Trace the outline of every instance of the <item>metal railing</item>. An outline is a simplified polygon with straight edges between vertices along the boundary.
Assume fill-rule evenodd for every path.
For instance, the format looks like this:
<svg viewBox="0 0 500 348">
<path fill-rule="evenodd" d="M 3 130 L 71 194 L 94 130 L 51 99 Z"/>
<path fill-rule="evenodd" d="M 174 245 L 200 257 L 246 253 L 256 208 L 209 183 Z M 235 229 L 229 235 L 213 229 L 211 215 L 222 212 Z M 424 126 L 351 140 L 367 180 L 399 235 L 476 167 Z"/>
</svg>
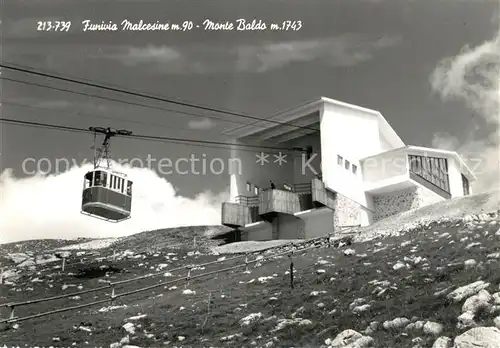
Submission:
<svg viewBox="0 0 500 348">
<path fill-rule="evenodd" d="M 310 181 L 305 183 L 291 184 L 286 183 L 280 184 L 275 185 L 275 189 L 289 191 L 297 193 L 311 193 L 312 189 L 312 185 Z M 271 188 L 264 188 L 263 191 L 267 191 L 272 189 Z"/>
<path fill-rule="evenodd" d="M 308 183 L 294 184 L 293 188 L 293 192 L 295 192 L 301 194 L 307 194 L 312 193 L 312 185 L 310 182 Z"/>
<path fill-rule="evenodd" d="M 316 242 L 327 239 L 329 245 L 332 234 L 328 234 L 328 235 L 298 242 L 293 242 L 271 247 L 221 260 L 218 260 L 196 265 L 187 265 L 147 275 L 109 283 L 108 285 L 80 291 L 67 294 L 18 302 L 0 304 L 0 307 L 5 307 L 10 308 L 10 313 L 9 318 L 0 320 L 0 323 L 13 323 L 78 309 L 111 302 L 118 298 L 124 297 L 160 287 L 184 281 L 189 284 L 190 280 L 210 276 L 244 267 L 248 268 L 249 264 L 265 262 L 263 260 L 288 254 L 292 254 L 321 247 L 323 244 L 317 244 Z M 61 308 L 49 311 L 21 317 L 15 317 L 15 308 L 60 299 L 73 297 L 79 295 L 107 290 L 111 289 L 110 297 L 105 299 L 70 307 Z M 188 272 L 186 276 L 169 281 L 157 283 L 153 285 L 116 294 L 116 286 L 154 277 L 170 272 L 180 271 L 181 270 L 187 270 Z M 211 265 L 220 264 L 235 260 L 242 259 L 244 256 L 245 262 L 234 266 L 228 267 L 194 276 L 191 275 L 191 271 Z M 256 257 L 253 261 L 247 258 L 252 254 L 261 254 L 272 249 L 280 249 L 286 247 L 295 247 L 291 250 L 266 256 L 263 258 Z M 297 249 L 300 244 L 306 244 L 311 242 L 313 246 Z M 338 235 L 338 231 L 333 233 Z M 270 262 L 276 262 L 276 259 Z"/>
<path fill-rule="evenodd" d="M 306 183 L 292 184 L 283 183 L 283 184 L 276 185 L 275 189 L 280 190 L 290 191 L 299 194 L 308 194 L 312 193 L 312 185 L 310 181 Z M 239 195 L 235 197 L 235 203 L 247 206 L 259 206 L 259 195 L 247 196 L 243 195 Z M 271 190 L 271 188 L 263 188 L 261 192 L 265 192 Z"/>
</svg>

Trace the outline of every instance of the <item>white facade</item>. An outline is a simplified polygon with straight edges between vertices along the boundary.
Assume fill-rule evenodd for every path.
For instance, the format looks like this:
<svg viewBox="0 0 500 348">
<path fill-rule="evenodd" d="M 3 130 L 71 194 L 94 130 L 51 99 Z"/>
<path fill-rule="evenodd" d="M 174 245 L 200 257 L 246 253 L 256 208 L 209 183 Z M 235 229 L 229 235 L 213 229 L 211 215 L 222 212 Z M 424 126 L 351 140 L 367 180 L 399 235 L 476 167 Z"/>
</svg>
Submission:
<svg viewBox="0 0 500 348">
<path fill-rule="evenodd" d="M 239 202 L 237 197 L 257 196 L 259 190 L 269 187 L 271 179 L 280 189 L 283 183 L 291 186 L 310 183 L 313 178 L 320 174 L 325 186 L 337 195 L 335 208 L 330 209 L 324 208 L 296 213 L 294 217 L 281 217 L 280 227 L 274 222 L 257 222 L 244 227 L 249 239 L 269 239 L 272 234 L 276 237 L 278 229 L 281 240 L 295 235 L 303 238 L 320 233 L 329 233 L 339 225 L 366 225 L 388 214 L 397 213 L 399 209 L 411 209 L 445 199 L 464 195 L 462 175 L 471 183 L 476 178 L 459 156 L 454 152 L 405 145 L 379 112 L 326 98 L 321 98 L 277 115 L 269 121 L 259 121 L 224 133 L 235 138 L 232 158 L 239 162 L 238 171 L 231 173 L 230 180 L 231 203 Z M 409 155 L 446 159 L 449 184 L 448 197 L 438 190 L 433 192 L 432 183 L 416 178 L 410 167 Z M 309 162 L 310 166 L 305 167 L 307 160 L 304 153 L 292 149 L 312 147 L 312 156 Z M 261 150 L 269 155 L 264 166 L 256 162 L 256 156 Z M 274 163 L 279 152 L 282 147 L 286 163 Z M 252 150 L 248 145 L 257 145 L 273 148 Z M 395 204 L 393 208 L 385 206 Z"/>
</svg>

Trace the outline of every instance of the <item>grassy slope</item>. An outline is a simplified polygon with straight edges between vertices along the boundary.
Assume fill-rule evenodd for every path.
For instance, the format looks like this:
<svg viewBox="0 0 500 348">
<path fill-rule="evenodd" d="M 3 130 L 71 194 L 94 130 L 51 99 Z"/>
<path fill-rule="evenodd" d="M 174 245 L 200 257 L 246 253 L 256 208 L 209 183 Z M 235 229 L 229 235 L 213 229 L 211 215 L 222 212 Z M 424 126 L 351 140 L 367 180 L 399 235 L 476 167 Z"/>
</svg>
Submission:
<svg viewBox="0 0 500 348">
<path fill-rule="evenodd" d="M 117 304 L 127 304 L 127 308 L 95 314 L 100 305 L 93 308 L 53 315 L 20 323 L 20 328 L 0 332 L 0 344 L 67 347 L 75 342 L 78 347 L 107 346 L 127 335 L 121 327 L 128 317 L 143 313 L 148 317 L 133 323 L 141 325 L 130 343 L 143 347 L 163 347 L 165 341 L 171 341 L 170 346 L 195 347 L 249 347 L 252 340 L 257 341 L 257 346 L 262 346 L 274 337 L 279 338 L 274 347 L 319 347 L 327 337 L 333 337 L 344 329 L 364 330 L 371 321 L 383 321 L 402 316 L 436 321 L 445 325 L 444 335 L 457 336 L 456 319 L 460 313 L 461 304 L 450 304 L 433 293 L 448 287 L 454 288 L 481 279 L 493 283 L 489 292 L 499 291 L 500 278 L 498 259 L 487 259 L 488 254 L 500 251 L 500 237 L 494 235 L 500 225 L 490 224 L 467 229 L 463 226 L 436 225 L 429 229 L 380 240 L 381 246 L 371 241 L 351 245 L 358 255 L 366 253 L 366 257 L 344 255 L 343 250 L 323 248 L 294 257 L 296 285 L 292 291 L 289 286 L 289 276 L 285 274 L 289 267 L 289 260 L 285 257 L 278 262 L 251 269 L 251 275 L 239 270 L 192 281 L 188 288 L 195 291 L 197 295 L 182 295 L 183 284 L 176 290 L 160 288 L 121 299 Z M 33 276 L 16 281 L 16 287 L 1 285 L 1 302 L 23 300 L 48 296 L 76 290 L 77 288 L 61 289 L 62 284 L 81 284 L 85 289 L 101 285 L 99 279 L 123 279 L 152 272 L 148 267 L 166 262 L 165 255 L 170 250 L 163 250 L 161 255 L 105 263 L 124 271 L 106 277 L 90 279 L 76 278 L 67 272 L 78 273 L 85 265 L 73 264 L 64 275 L 50 269 L 36 276 L 44 282 L 30 283 Z M 313 321 L 311 326 L 293 325 L 277 332 L 270 332 L 277 324 L 275 320 L 261 321 L 252 326 L 241 328 L 239 320 L 251 313 L 260 312 L 266 317 L 289 318 L 302 306 L 304 310 L 296 316 Z M 69 299 L 43 303 L 20 309 L 19 316 L 82 303 L 104 298 L 105 292 L 85 295 L 76 300 Z M 416 335 L 381 332 L 372 335 L 379 347 L 412 347 L 411 339 Z M 412 254 L 427 258 L 429 268 L 419 266 L 413 269 L 392 270 L 393 264 Z M 186 256 L 188 249 L 174 250 L 180 258 L 168 263 L 173 267 L 190 263 L 200 263 L 217 259 L 212 255 Z M 348 305 L 361 296 L 373 304 L 369 311 L 355 316 Z M 388 281 L 396 286 L 386 292 L 387 297 L 378 297 L 373 292 L 376 286 L 368 283 L 373 280 Z M 126 285 L 117 293 L 156 283 L 170 278 L 160 277 Z M 479 266 L 467 270 L 460 265 L 467 259 L 475 259 Z M 261 285 L 259 281 L 248 283 L 251 279 L 274 274 L 274 278 Z M 72 328 L 80 323 L 91 324 L 92 333 Z M 222 337 L 239 333 L 245 336 L 231 341 L 221 341 Z M 212 266 L 193 274 L 231 266 L 231 262 L 226 264 Z M 471 242 L 481 242 L 480 246 L 465 249 Z M 211 296 L 210 311 L 207 316 L 209 292 Z M 491 325 L 491 318 L 484 316 L 485 324 Z M 331 264 L 317 265 L 320 258 Z M 52 343 L 52 337 L 59 337 L 62 342 Z M 178 335 L 187 338 L 181 343 L 177 342 Z M 310 297 L 312 291 L 326 291 Z M 318 275 L 317 269 L 324 269 L 326 273 Z M 440 238 L 445 231 L 451 235 Z M 144 331 L 154 336 L 147 337 Z M 180 276 L 186 273 L 173 273 Z"/>
<path fill-rule="evenodd" d="M 0 258 L 5 258 L 8 254 L 15 253 L 35 252 L 39 250 L 55 249 L 56 248 L 74 244 L 87 242 L 93 240 L 89 238 L 82 238 L 77 240 L 48 239 L 42 239 L 8 243 L 0 244 Z"/>
<path fill-rule="evenodd" d="M 135 252 L 144 252 L 156 250 L 162 250 L 169 247 L 171 245 L 183 244 L 187 246 L 193 246 L 194 242 L 200 242 L 202 247 L 216 246 L 220 243 L 216 241 L 209 241 L 207 237 L 209 235 L 215 234 L 218 232 L 231 230 L 229 228 L 222 226 L 188 226 L 186 227 L 179 227 L 139 233 L 128 237 L 124 238 L 114 245 L 113 247 L 119 250 L 129 249 Z"/>
<path fill-rule="evenodd" d="M 179 227 L 148 231 L 117 239 L 112 248 L 118 251 L 123 251 L 128 249 L 135 252 L 149 252 L 155 250 L 161 250 L 173 245 L 177 248 L 179 244 L 187 246 L 193 246 L 194 236 L 199 241 L 198 248 L 204 249 L 218 245 L 220 242 L 207 239 L 208 235 L 229 230 L 223 226 L 187 226 L 185 227 Z M 31 253 L 35 255 L 53 251 L 53 250 L 72 246 L 78 244 L 98 242 L 107 238 L 98 239 L 82 238 L 75 240 L 49 239 L 33 240 L 0 244 L 0 268 L 14 265 L 8 258 L 8 254 L 15 253 Z M 113 254 L 111 248 L 103 253 L 107 254 Z M 94 253 L 93 250 L 88 253 Z"/>
</svg>

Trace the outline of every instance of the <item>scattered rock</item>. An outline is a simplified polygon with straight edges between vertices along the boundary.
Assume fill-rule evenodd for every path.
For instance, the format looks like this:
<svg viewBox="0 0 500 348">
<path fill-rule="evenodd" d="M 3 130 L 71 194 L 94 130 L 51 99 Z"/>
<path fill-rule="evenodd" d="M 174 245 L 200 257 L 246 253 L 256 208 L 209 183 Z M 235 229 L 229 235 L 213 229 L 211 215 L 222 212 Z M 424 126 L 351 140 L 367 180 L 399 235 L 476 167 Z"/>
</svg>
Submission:
<svg viewBox="0 0 500 348">
<path fill-rule="evenodd" d="M 448 337 L 443 336 L 436 339 L 436 340 L 433 345 L 432 348 L 452 348 L 453 343 L 451 339 Z"/>
<path fill-rule="evenodd" d="M 472 296 L 467 299 L 462 307 L 462 312 L 469 312 L 475 315 L 480 311 L 485 310 L 489 310 L 492 305 L 492 297 L 487 290 L 480 290 L 477 295 Z"/>
<path fill-rule="evenodd" d="M 410 320 L 406 318 L 402 317 L 398 318 L 396 318 L 390 321 L 385 321 L 383 324 L 383 328 L 386 330 L 397 330 L 402 328 L 406 326 L 410 323 Z"/>
<path fill-rule="evenodd" d="M 454 343 L 454 348 L 500 348 L 500 330 L 496 328 L 492 327 L 480 327 L 471 329 L 455 338 Z"/>
<path fill-rule="evenodd" d="M 253 323 L 254 323 L 259 320 L 263 317 L 262 313 L 258 312 L 260 313 L 252 313 L 245 317 L 240 320 L 240 325 L 243 326 L 248 326 Z"/>
<path fill-rule="evenodd" d="M 429 335 L 438 336 L 443 330 L 443 326 L 440 324 L 435 322 L 427 321 L 423 327 L 423 331 L 424 333 Z"/>
<path fill-rule="evenodd" d="M 491 285 L 490 284 L 483 281 L 476 281 L 476 282 L 460 287 L 455 290 L 449 294 L 448 294 L 447 298 L 453 301 L 454 302 L 459 302 L 465 299 L 466 298 L 476 294 L 480 291 L 489 287 Z"/>
<path fill-rule="evenodd" d="M 358 332 L 349 329 L 344 331 L 337 335 L 334 340 L 326 340 L 325 344 L 332 348 L 362 348 L 369 347 L 373 344 L 374 340 L 368 336 L 364 336 Z"/>
<path fill-rule="evenodd" d="M 122 327 L 126 332 L 132 335 L 136 334 L 135 333 L 135 325 L 132 323 L 127 323 L 122 326 Z"/>
<path fill-rule="evenodd" d="M 474 320 L 474 316 L 475 315 L 470 312 L 465 312 L 460 315 L 457 319 L 458 320 L 457 327 L 459 329 L 465 329 L 477 326 Z"/>
</svg>

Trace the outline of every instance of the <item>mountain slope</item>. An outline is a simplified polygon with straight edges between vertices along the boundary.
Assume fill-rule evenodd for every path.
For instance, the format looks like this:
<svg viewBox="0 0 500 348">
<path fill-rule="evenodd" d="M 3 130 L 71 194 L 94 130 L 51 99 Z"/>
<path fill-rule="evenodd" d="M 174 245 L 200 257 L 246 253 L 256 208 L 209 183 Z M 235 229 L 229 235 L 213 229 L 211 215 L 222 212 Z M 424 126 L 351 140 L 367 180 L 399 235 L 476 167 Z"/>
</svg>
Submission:
<svg viewBox="0 0 500 348">
<path fill-rule="evenodd" d="M 496 210 L 498 203 L 493 193 L 446 202 L 447 207 L 425 208 L 387 219 L 361 231 L 354 244 L 335 247 L 323 243 L 321 247 L 275 258 L 272 251 L 263 252 L 264 259 L 249 266 L 249 273 L 244 268 L 226 269 L 243 263 L 244 258 L 206 266 L 192 271 L 192 276 L 226 268 L 224 272 L 190 280 L 187 286 L 184 282 L 172 283 L 115 300 L 113 308 L 103 304 L 21 322 L 0 332 L 0 344 L 69 347 L 88 347 L 130 344 L 140 347 L 318 347 L 324 346 L 348 347 L 347 343 L 356 341 L 359 347 L 431 347 L 437 341 L 449 348 L 454 339 L 457 347 L 470 347 L 459 344 L 469 336 L 463 336 L 470 328 L 500 326 L 500 219 Z M 100 256 L 110 256 L 110 248 L 94 251 L 87 261 L 79 264 L 77 256 L 70 257 L 65 273 L 51 265 L 36 265 L 32 271 L 27 269 L 1 286 L 2 303 L 50 296 L 100 286 L 108 282 L 159 272 L 159 276 L 116 287 L 117 294 L 187 276 L 186 270 L 166 272 L 172 268 L 215 261 L 221 257 L 188 242 L 181 248 L 151 249 L 146 241 L 155 241 L 146 235 L 134 239 L 139 245 L 136 252 L 132 240 L 118 248 L 114 259 L 100 260 Z M 16 314 L 20 316 L 109 298 L 110 289 L 57 301 L 37 303 L 30 307 L 20 307 Z M 479 329 L 480 336 L 497 338 L 495 329 Z M 294 289 L 290 287 L 290 260 L 294 263 Z M 477 347 L 499 347 L 493 343 Z M 405 229 L 405 221 L 415 221 Z M 391 236 L 382 238 L 383 230 Z"/>
</svg>

